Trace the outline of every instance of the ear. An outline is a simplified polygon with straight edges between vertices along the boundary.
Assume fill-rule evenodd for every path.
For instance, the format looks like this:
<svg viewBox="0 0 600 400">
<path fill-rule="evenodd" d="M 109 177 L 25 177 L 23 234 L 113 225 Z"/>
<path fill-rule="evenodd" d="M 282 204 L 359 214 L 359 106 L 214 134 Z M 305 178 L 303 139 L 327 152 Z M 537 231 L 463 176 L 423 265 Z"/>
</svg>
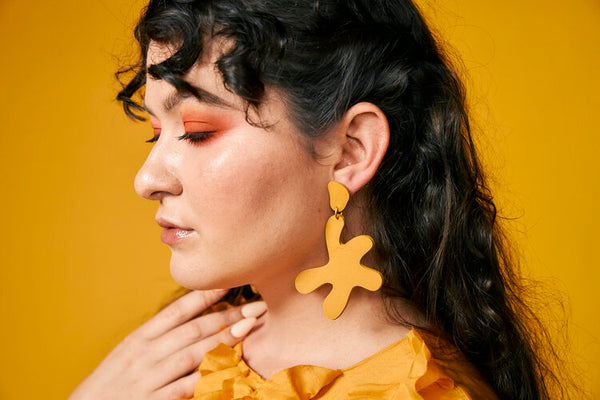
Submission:
<svg viewBox="0 0 600 400">
<path fill-rule="evenodd" d="M 335 166 L 333 172 L 333 178 L 347 187 L 351 194 L 355 193 L 368 183 L 372 178 L 377 170 L 387 150 L 389 142 L 389 125 L 385 115 L 380 108 L 371 103 L 361 102 L 351 107 L 344 115 L 336 128 L 336 136 L 340 139 L 341 151 L 340 160 Z"/>
</svg>

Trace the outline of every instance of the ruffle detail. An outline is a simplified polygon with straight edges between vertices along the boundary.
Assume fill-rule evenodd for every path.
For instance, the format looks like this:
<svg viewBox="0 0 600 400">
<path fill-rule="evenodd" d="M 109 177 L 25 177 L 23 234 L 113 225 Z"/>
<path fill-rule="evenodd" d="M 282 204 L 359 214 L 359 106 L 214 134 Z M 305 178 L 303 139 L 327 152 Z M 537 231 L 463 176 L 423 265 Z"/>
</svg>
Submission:
<svg viewBox="0 0 600 400">
<path fill-rule="evenodd" d="M 353 400 L 366 399 L 393 400 L 467 400 L 471 398 L 460 388 L 456 387 L 454 383 L 434 361 L 429 350 L 421 337 L 415 330 L 408 332 L 407 337 L 372 356 L 345 370 L 334 370 L 321 367 L 302 365 L 279 371 L 267 381 L 247 366 L 242 357 L 242 343 L 232 348 L 223 344 L 206 354 L 199 368 L 202 377 L 196 385 L 193 400 L 296 400 L 349 398 Z"/>
<path fill-rule="evenodd" d="M 400 363 L 406 363 L 406 378 L 396 383 L 388 384 L 368 384 L 358 385 L 348 393 L 348 398 L 354 400 L 372 399 L 385 400 L 399 399 L 406 400 L 468 400 L 469 398 L 464 392 L 455 386 L 454 381 L 445 374 L 432 358 L 430 351 L 421 337 L 416 331 L 411 330 L 407 336 L 400 344 L 406 344 L 409 350 L 409 356 L 404 358 Z M 383 351 L 392 350 L 388 348 Z"/>
<path fill-rule="evenodd" d="M 320 392 L 322 388 L 329 384 L 343 373 L 339 370 L 333 370 L 321 367 L 300 365 L 280 371 L 275 374 L 269 379 L 265 380 L 249 368 L 242 359 L 241 350 L 241 342 L 233 348 L 220 344 L 217 348 L 206 354 L 199 368 L 202 377 L 196 386 L 194 394 L 194 400 L 230 400 L 234 399 L 247 400 L 310 400 Z"/>
</svg>

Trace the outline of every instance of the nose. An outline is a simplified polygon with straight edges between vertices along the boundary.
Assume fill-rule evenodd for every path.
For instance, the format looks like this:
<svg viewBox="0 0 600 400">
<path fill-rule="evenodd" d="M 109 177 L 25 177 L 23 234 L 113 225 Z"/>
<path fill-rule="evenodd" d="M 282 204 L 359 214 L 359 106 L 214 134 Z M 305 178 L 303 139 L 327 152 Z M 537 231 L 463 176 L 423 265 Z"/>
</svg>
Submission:
<svg viewBox="0 0 600 400">
<path fill-rule="evenodd" d="M 181 157 L 174 149 L 170 149 L 168 145 L 159 139 L 154 145 L 144 164 L 137 173 L 134 184 L 137 194 L 142 197 L 149 200 L 161 200 L 168 195 L 177 195 L 181 194 L 183 187 L 177 173 Z"/>
</svg>

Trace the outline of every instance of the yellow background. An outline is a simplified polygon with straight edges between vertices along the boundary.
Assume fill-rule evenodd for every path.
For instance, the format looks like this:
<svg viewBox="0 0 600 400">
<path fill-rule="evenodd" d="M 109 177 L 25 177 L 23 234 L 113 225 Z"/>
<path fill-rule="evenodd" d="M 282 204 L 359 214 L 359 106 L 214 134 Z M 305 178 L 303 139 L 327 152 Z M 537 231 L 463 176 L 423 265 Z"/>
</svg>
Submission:
<svg viewBox="0 0 600 400">
<path fill-rule="evenodd" d="M 37 2 L 2 0 L 0 4 L 0 178 L 1 192 L 0 223 L 0 399 L 63 399 L 118 341 L 152 313 L 175 286 L 168 273 L 169 249 L 159 242 L 159 229 L 152 220 L 156 206 L 135 196 L 132 181 L 150 146 L 143 141 L 152 134 L 149 126 L 128 122 L 113 99 L 117 89 L 112 74 L 119 64 L 118 58 L 131 52 L 131 27 L 142 3 L 112 0 L 84 2 L 72 0 Z M 600 3 L 596 0 L 551 1 L 539 0 L 520 1 L 451 0 L 421 3 L 439 31 L 463 55 L 478 132 L 482 132 L 481 146 L 492 175 L 503 215 L 518 218 L 509 227 L 518 240 L 526 274 L 546 280 L 566 296 L 574 360 L 580 363 L 578 378 L 600 399 L 599 245 L 599 212 L 600 132 Z"/>
</svg>

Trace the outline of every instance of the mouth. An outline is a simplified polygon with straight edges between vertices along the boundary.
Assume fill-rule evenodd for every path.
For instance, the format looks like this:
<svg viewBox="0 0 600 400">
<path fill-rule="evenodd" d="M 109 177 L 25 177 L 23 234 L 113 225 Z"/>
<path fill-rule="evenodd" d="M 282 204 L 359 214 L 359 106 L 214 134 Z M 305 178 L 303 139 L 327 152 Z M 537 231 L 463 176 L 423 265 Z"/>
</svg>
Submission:
<svg viewBox="0 0 600 400">
<path fill-rule="evenodd" d="M 176 244 L 193 235 L 195 232 L 193 229 L 186 227 L 181 226 L 178 224 L 166 218 L 161 217 L 157 217 L 156 220 L 157 224 L 163 228 L 161 235 L 161 241 L 168 245 L 172 245 Z"/>
</svg>

